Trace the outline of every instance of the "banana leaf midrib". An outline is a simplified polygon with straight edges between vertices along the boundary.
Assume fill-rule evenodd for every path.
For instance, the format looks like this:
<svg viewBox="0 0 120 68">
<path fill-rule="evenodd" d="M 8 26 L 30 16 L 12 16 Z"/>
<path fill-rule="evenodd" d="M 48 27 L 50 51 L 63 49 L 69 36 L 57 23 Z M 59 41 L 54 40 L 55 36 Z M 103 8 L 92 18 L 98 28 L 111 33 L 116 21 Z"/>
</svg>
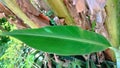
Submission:
<svg viewBox="0 0 120 68">
<path fill-rule="evenodd" d="M 96 41 L 89 40 L 81 38 L 70 37 L 69 35 L 69 37 L 63 36 L 58 35 L 60 36 L 55 36 L 51 35 L 53 36 L 47 35 L 43 34 L 45 35 L 38 34 L 34 34 L 24 33 L 6 33 L 3 35 L 7 34 L 5 35 L 9 35 L 14 37 L 14 35 L 18 36 L 16 35 L 22 36 L 22 35 L 26 36 L 24 35 L 28 36 L 32 36 L 45 37 L 51 38 L 62 39 L 74 41 L 79 42 L 85 43 L 94 44 L 98 46 L 98 45 L 101 46 L 106 46 L 107 44 L 100 43 Z"/>
</svg>

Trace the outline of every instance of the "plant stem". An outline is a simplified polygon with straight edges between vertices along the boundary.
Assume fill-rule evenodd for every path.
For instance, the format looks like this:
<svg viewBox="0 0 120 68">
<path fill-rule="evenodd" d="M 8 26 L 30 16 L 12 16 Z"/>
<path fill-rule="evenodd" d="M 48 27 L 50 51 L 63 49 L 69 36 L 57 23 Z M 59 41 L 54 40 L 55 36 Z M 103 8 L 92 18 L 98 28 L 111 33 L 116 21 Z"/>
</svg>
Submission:
<svg viewBox="0 0 120 68">
<path fill-rule="evenodd" d="M 8 8 L 20 18 L 28 25 L 32 28 L 37 28 L 38 26 L 32 21 L 28 18 L 20 8 L 16 2 L 16 0 L 1 0 L 1 2 L 5 4 Z"/>
<path fill-rule="evenodd" d="M 108 31 L 110 37 L 109 38 L 113 46 L 113 47 L 118 48 L 120 44 L 120 22 L 119 24 L 120 20 L 119 21 L 120 17 L 119 12 L 120 12 L 119 5 L 120 7 L 119 2 L 120 0 L 107 0 L 106 8 L 107 16 L 106 23 L 105 23 L 107 27 Z"/>
<path fill-rule="evenodd" d="M 113 47 L 110 48 L 115 52 L 116 60 L 116 62 L 117 68 L 120 68 L 120 50 Z"/>
<path fill-rule="evenodd" d="M 115 55 L 116 59 L 115 57 L 117 64 L 117 68 L 120 68 L 120 50 L 118 49 L 120 45 L 120 7 L 119 9 L 120 4 L 120 0 L 107 0 L 106 9 L 107 14 L 107 18 L 105 24 L 106 24 L 109 35 L 109 39 L 111 43 L 113 48 L 112 47 L 113 51 L 114 49 Z M 113 57 L 113 55 L 110 56 Z"/>
<path fill-rule="evenodd" d="M 51 8 L 52 8 L 56 15 L 64 19 L 65 19 L 66 24 L 69 25 L 74 25 L 74 21 L 67 9 L 63 2 L 63 0 L 45 0 L 45 3 L 46 1 Z"/>
</svg>

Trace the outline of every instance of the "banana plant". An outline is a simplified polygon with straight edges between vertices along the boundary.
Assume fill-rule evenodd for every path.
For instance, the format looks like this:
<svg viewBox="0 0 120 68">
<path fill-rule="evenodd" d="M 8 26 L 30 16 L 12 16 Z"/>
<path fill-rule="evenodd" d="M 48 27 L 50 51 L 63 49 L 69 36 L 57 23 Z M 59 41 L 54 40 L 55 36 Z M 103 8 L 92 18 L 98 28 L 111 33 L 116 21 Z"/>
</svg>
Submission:
<svg viewBox="0 0 120 68">
<path fill-rule="evenodd" d="M 120 18 L 120 7 L 119 9 L 120 3 L 119 5 L 120 0 L 107 0 L 106 8 L 107 14 L 106 24 L 108 31 L 108 32 L 110 36 L 110 41 L 107 40 L 107 39 L 100 35 L 96 33 L 84 30 L 76 26 L 52 26 L 54 27 L 49 26 L 41 28 L 33 29 L 16 30 L 11 32 L 6 32 L 0 33 L 1 36 L 5 36 L 7 35 L 18 39 L 27 44 L 31 47 L 36 48 L 34 49 L 40 50 L 51 53 L 55 53 L 59 55 L 66 55 L 64 56 L 73 55 L 80 55 L 89 54 L 95 52 L 101 51 L 106 49 L 110 47 L 112 49 L 116 52 L 115 53 L 117 61 L 117 67 L 120 68 L 120 48 L 119 50 L 120 42 L 120 22 L 119 24 Z M 62 1 L 64 0 L 47 0 L 46 2 L 48 3 L 58 16 L 65 18 L 65 20 L 68 25 L 73 24 L 74 21 L 73 20 L 69 14 Z M 19 17 L 23 19 L 31 28 L 36 28 L 37 26 L 29 19 L 27 17 L 19 8 L 20 7 L 16 4 L 16 0 L 0 0 L 2 2 L 10 9 Z M 62 7 L 63 8 L 58 8 L 58 7 Z M 14 7 L 15 6 L 17 7 Z"/>
</svg>

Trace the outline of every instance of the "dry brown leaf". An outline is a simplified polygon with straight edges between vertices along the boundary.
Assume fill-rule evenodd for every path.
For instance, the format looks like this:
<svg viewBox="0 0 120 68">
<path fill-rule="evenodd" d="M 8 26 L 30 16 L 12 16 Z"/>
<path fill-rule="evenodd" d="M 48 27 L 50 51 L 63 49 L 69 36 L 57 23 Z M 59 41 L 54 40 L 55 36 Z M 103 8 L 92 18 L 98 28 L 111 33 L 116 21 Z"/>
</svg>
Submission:
<svg viewBox="0 0 120 68">
<path fill-rule="evenodd" d="M 98 3 L 101 9 L 103 9 L 105 7 L 106 1 L 107 0 L 97 0 Z"/>
<path fill-rule="evenodd" d="M 39 11 L 41 10 L 39 9 L 49 11 L 50 9 L 47 4 L 44 0 L 32 0 L 31 2 L 35 8 Z"/>
<path fill-rule="evenodd" d="M 105 59 L 115 62 L 116 62 L 115 54 L 113 50 L 109 48 L 104 51 Z"/>
<path fill-rule="evenodd" d="M 0 5 L 0 13 L 3 13 L 7 16 L 13 14 L 9 11 L 11 10 L 8 10 L 1 2 Z"/>
<path fill-rule="evenodd" d="M 73 18 L 76 24 L 77 23 L 78 23 L 80 19 L 79 17 L 79 13 L 77 13 L 77 11 L 75 7 L 71 1 L 72 0 L 64 0 L 65 5 Z"/>
<path fill-rule="evenodd" d="M 107 38 L 108 38 L 108 34 L 106 28 L 105 30 L 104 24 L 106 16 L 105 10 L 104 9 L 106 2 L 106 0 L 86 0 L 87 4 L 89 8 L 90 12 L 91 16 L 90 14 L 91 20 L 92 21 L 96 20 L 97 24 L 96 22 L 96 27 L 95 32 L 101 34 Z"/>
<path fill-rule="evenodd" d="M 106 0 L 86 0 L 86 2 L 89 8 L 91 15 L 95 15 L 99 12 L 104 9 L 106 2 Z"/>
<path fill-rule="evenodd" d="M 5 17 L 4 13 L 0 13 L 0 18 L 1 18 Z"/>
<path fill-rule="evenodd" d="M 87 9 L 85 3 L 85 1 L 83 0 L 64 0 L 64 2 L 66 6 L 74 20 L 76 25 L 82 27 L 83 29 L 87 29 L 87 30 L 91 28 L 91 26 L 89 22 L 86 17 L 87 13 Z"/>
<path fill-rule="evenodd" d="M 78 13 L 84 12 L 88 9 L 86 9 L 85 0 L 77 0 L 76 4 L 76 8 Z"/>
<path fill-rule="evenodd" d="M 48 19 L 50 19 L 43 15 L 42 17 L 41 14 L 37 9 L 34 8 L 33 5 L 30 2 L 29 0 L 17 0 L 18 3 L 20 7 L 23 11 L 31 20 L 34 21 L 34 23 L 41 27 L 41 26 L 46 26 L 46 25 L 49 25 L 49 21 L 48 20 L 46 20 L 46 18 Z M 46 18 L 45 18 L 46 17 Z"/>
</svg>

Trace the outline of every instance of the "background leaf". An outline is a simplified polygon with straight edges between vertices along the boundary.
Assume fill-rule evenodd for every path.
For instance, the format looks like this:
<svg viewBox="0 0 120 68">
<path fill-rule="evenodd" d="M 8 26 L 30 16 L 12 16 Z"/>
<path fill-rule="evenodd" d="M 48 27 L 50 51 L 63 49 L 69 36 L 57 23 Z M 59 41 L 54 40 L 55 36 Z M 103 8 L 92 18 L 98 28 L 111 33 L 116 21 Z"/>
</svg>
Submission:
<svg viewBox="0 0 120 68">
<path fill-rule="evenodd" d="M 88 31 L 80 29 L 79 27 L 75 26 L 56 26 L 50 27 L 52 26 L 47 26 L 47 27 L 36 29 L 32 29 L 18 30 L 10 32 L 6 32 L 2 34 L 5 35 L 9 35 L 14 37 L 24 42 L 28 45 L 39 50 L 41 50 L 46 52 L 55 53 L 61 55 L 71 55 L 88 54 L 93 52 L 97 52 L 105 49 L 109 47 L 110 47 L 110 43 L 102 36 L 93 32 Z"/>
</svg>

